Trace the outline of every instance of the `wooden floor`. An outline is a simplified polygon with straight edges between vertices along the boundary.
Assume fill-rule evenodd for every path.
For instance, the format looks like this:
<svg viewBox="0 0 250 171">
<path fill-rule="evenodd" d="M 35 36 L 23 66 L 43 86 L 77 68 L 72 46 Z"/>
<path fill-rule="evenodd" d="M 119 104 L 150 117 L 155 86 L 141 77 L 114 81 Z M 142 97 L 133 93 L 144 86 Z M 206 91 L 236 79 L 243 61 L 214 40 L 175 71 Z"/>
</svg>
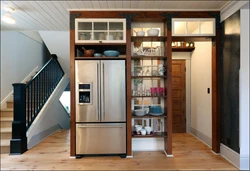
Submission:
<svg viewBox="0 0 250 171">
<path fill-rule="evenodd" d="M 233 165 L 220 156 L 214 155 L 208 147 L 190 134 L 173 134 L 173 158 L 167 158 L 163 152 L 134 152 L 133 158 L 129 158 L 123 159 L 117 156 L 111 157 L 85 157 L 80 159 L 70 158 L 69 153 L 69 148 L 70 144 L 69 137 L 69 131 L 62 130 L 49 137 L 33 148 L 21 155 L 15 155 L 1 154 L 1 170 L 67 170 L 182 170 L 186 169 L 193 170 L 238 170 Z"/>
</svg>

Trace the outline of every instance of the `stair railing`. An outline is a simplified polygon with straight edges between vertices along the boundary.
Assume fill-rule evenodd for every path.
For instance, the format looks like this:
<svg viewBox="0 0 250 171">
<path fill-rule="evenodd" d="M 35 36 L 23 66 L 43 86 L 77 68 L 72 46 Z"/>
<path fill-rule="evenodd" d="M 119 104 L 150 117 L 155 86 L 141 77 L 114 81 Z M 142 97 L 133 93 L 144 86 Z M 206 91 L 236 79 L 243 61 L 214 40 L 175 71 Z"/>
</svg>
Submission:
<svg viewBox="0 0 250 171">
<path fill-rule="evenodd" d="M 19 83 L 13 83 L 14 99 L 14 119 L 12 123 L 12 138 L 10 144 L 10 154 L 21 154 L 27 151 L 27 141 L 26 132 L 37 116 L 52 93 L 63 76 L 64 72 L 59 63 L 55 54 L 52 54 L 51 57 L 52 57 L 43 67 L 27 84 Z"/>
</svg>

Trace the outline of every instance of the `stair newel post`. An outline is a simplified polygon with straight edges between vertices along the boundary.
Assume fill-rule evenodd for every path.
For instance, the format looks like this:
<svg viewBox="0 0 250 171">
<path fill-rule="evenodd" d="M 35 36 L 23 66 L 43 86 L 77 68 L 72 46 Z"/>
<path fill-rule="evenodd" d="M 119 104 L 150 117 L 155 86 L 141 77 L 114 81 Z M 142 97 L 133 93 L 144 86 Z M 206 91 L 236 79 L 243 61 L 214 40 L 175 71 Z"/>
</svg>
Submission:
<svg viewBox="0 0 250 171">
<path fill-rule="evenodd" d="M 14 94 L 14 119 L 12 123 L 12 138 L 10 141 L 10 154 L 12 155 L 17 154 L 21 154 L 27 151 L 27 146 L 26 127 L 26 84 L 20 83 L 15 83 L 13 84 Z"/>
</svg>

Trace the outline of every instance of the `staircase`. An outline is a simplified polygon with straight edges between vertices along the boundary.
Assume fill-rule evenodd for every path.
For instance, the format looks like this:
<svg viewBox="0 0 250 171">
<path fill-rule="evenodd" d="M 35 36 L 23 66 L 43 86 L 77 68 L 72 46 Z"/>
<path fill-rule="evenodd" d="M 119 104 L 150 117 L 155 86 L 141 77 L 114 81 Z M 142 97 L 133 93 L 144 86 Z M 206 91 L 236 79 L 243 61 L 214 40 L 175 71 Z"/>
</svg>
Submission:
<svg viewBox="0 0 250 171">
<path fill-rule="evenodd" d="M 7 101 L 7 105 L 6 103 L 7 108 L 3 109 L 1 109 L 0 113 L 1 113 L 0 117 L 1 121 L 1 126 L 0 130 L 1 138 L 1 154 L 8 153 L 10 153 L 10 141 L 12 137 L 12 130 L 13 112 L 13 101 Z"/>
</svg>

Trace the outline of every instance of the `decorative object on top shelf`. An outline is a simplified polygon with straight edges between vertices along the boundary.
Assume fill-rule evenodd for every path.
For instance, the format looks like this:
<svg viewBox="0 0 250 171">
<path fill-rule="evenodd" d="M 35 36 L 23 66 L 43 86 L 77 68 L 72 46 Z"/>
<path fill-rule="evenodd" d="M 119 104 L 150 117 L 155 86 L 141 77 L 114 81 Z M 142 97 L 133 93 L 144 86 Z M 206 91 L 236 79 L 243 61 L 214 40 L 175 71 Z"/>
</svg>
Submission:
<svg viewBox="0 0 250 171">
<path fill-rule="evenodd" d="M 150 36 L 158 36 L 159 34 L 159 29 L 154 29 L 150 28 L 152 29 L 147 30 L 147 35 Z"/>
<path fill-rule="evenodd" d="M 95 52 L 96 51 L 92 49 L 86 50 L 83 46 L 82 48 L 84 51 L 84 55 L 82 56 L 87 57 L 93 57 Z"/>
<path fill-rule="evenodd" d="M 185 42 L 181 41 L 183 42 L 172 42 L 172 47 L 194 47 L 194 42 Z"/>
<path fill-rule="evenodd" d="M 114 50 L 106 50 L 105 52 L 104 50 L 104 55 L 107 57 L 118 57 L 120 53 L 118 51 Z"/>
<path fill-rule="evenodd" d="M 94 57 L 102 57 L 102 54 L 100 53 L 94 53 Z"/>
<path fill-rule="evenodd" d="M 136 36 L 144 36 L 145 34 L 146 33 L 142 30 L 144 29 L 137 31 L 137 32 L 134 30 L 133 30 L 136 34 Z"/>
<path fill-rule="evenodd" d="M 189 47 L 194 47 L 194 42 L 190 42 L 189 45 Z"/>
</svg>

